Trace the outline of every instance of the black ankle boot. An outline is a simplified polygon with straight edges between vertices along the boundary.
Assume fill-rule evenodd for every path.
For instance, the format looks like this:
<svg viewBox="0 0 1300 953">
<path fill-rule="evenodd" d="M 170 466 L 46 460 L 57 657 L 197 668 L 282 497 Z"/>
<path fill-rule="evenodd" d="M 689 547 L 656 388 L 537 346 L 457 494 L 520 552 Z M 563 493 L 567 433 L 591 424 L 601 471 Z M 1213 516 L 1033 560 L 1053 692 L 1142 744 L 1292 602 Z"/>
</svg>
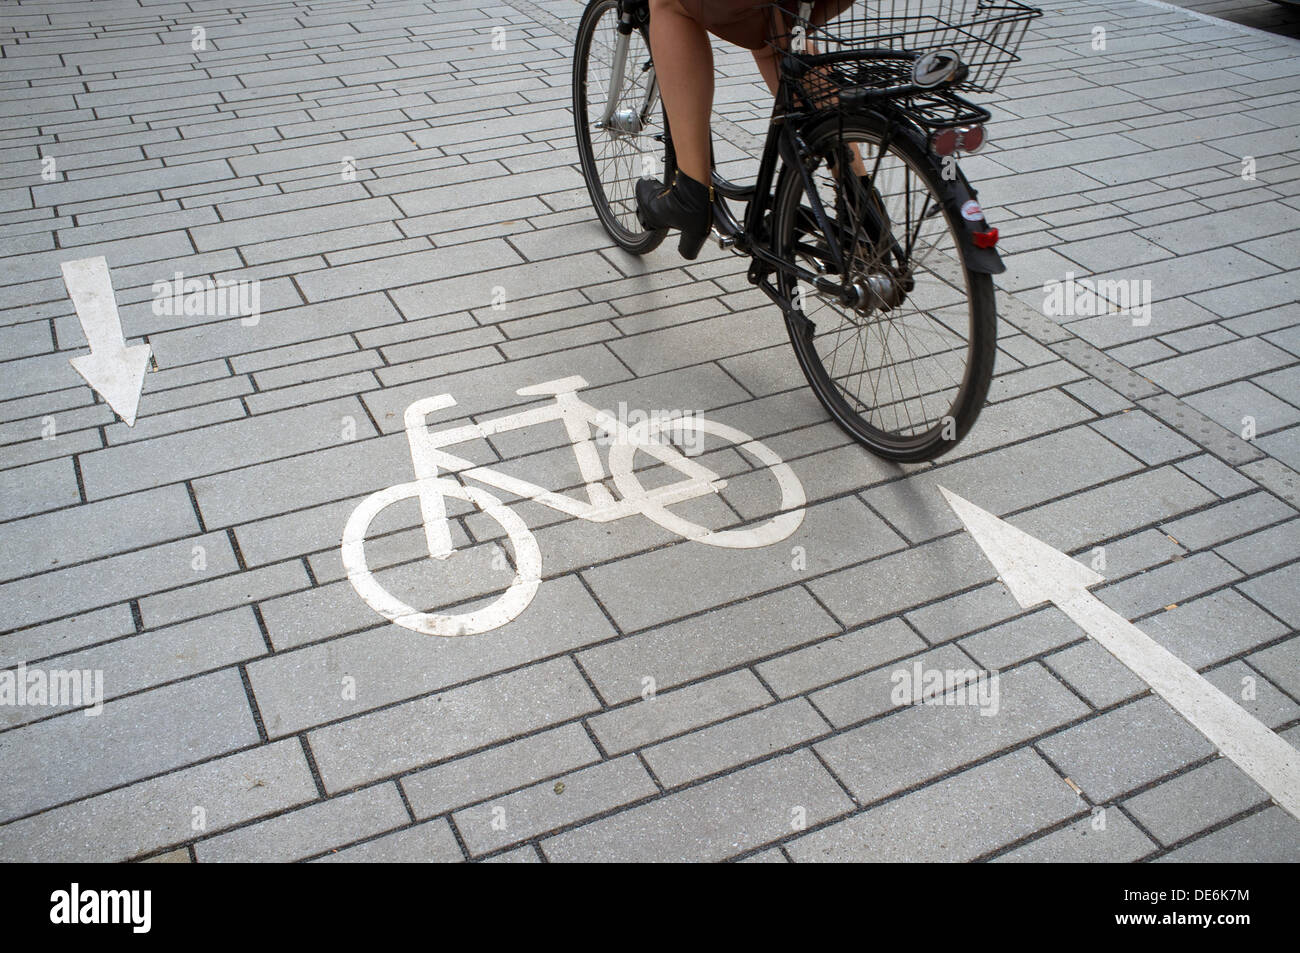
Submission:
<svg viewBox="0 0 1300 953">
<path fill-rule="evenodd" d="M 658 179 L 643 179 L 638 182 L 636 188 L 638 218 L 646 229 L 680 228 L 679 252 L 687 260 L 695 259 L 709 234 L 712 224 L 713 189 L 689 177 L 679 170 L 676 174 L 672 188 L 666 188 Z"/>
</svg>

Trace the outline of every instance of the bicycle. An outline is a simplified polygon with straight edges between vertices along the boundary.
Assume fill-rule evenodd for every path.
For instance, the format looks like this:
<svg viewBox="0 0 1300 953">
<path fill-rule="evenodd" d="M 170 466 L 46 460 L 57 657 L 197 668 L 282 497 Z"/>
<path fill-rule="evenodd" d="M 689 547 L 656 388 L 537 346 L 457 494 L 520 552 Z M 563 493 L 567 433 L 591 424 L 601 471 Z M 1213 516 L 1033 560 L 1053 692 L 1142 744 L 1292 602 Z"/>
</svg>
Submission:
<svg viewBox="0 0 1300 953">
<path fill-rule="evenodd" d="M 1037 10 L 1014 0 L 923 0 L 893 0 L 866 3 L 864 15 L 843 15 L 825 24 L 810 23 L 811 4 L 801 3 L 797 15 L 781 10 L 791 30 L 775 36 L 781 79 L 754 183 L 737 185 L 714 173 L 714 237 L 720 247 L 750 259 L 748 279 L 781 308 L 800 367 L 825 409 L 854 439 L 883 458 L 904 462 L 931 461 L 956 445 L 975 424 L 991 383 L 996 345 L 996 311 L 992 276 L 1006 270 L 996 250 L 998 239 L 955 159 L 982 146 L 991 114 L 957 93 L 992 91 L 1005 74 Z M 599 220 L 616 243 L 633 254 L 645 255 L 662 243 L 664 232 L 643 229 L 636 215 L 635 182 L 661 160 L 666 185 L 676 171 L 670 130 L 661 109 L 649 41 L 649 0 L 589 0 L 578 29 L 573 66 L 573 112 L 582 171 Z M 738 220 L 726 200 L 746 203 Z"/>
<path fill-rule="evenodd" d="M 491 492 L 439 476 L 440 470 L 478 481 L 583 520 L 601 523 L 641 514 L 681 537 L 723 548 L 754 548 L 771 544 L 792 535 L 802 522 L 806 500 L 802 485 L 788 465 L 770 448 L 734 427 L 699 416 L 649 417 L 632 426 L 578 398 L 577 392 L 589 384 L 581 376 L 572 376 L 522 388 L 515 392 L 523 397 L 554 397 L 553 403 L 435 433 L 428 431 L 429 416 L 456 405 L 453 395 L 444 394 L 418 400 L 408 406 L 403 417 L 416 479 L 377 491 L 361 501 L 346 522 L 340 554 L 349 579 L 360 597 L 387 619 L 407 629 L 429 635 L 454 636 L 477 634 L 499 627 L 519 615 L 530 603 L 541 583 L 541 557 L 536 538 L 519 516 Z M 364 543 L 374 518 L 388 507 L 412 497 L 418 500 L 429 557 L 444 561 L 455 552 L 445 499 L 449 497 L 470 503 L 502 526 L 514 552 L 514 574 L 506 590 L 482 608 L 456 613 L 435 613 L 418 610 L 388 591 L 369 568 Z M 686 456 L 662 438 L 683 437 L 710 435 L 758 461 L 776 481 L 781 497 L 770 518 L 733 529 L 712 530 L 668 508 L 722 490 L 728 482 L 702 462 Z M 446 452 L 444 447 L 556 422 L 563 423 L 577 462 L 587 497 L 585 501 Z M 646 490 L 637 471 L 636 453 L 643 453 L 684 477 Z M 594 431 L 609 443 L 608 468 L 602 465 Z M 616 498 L 602 482 L 608 471 L 621 498 Z"/>
</svg>

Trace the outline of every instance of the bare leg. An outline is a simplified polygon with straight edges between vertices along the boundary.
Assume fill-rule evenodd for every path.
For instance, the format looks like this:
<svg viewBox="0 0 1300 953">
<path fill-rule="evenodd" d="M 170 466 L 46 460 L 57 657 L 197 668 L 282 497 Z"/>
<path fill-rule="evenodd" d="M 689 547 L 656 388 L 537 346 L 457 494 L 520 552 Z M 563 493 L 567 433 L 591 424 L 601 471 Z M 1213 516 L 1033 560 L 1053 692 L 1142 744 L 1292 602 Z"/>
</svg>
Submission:
<svg viewBox="0 0 1300 953">
<path fill-rule="evenodd" d="M 710 180 L 710 122 L 714 85 L 712 51 L 706 30 L 685 13 L 678 0 L 651 0 L 650 37 L 653 59 L 675 149 L 678 168 L 693 180 L 707 185 Z"/>
<path fill-rule="evenodd" d="M 753 51 L 755 61 L 761 75 L 772 94 L 775 96 L 778 90 L 779 82 L 779 69 L 777 61 L 777 52 L 770 44 Z"/>
<path fill-rule="evenodd" d="M 775 97 L 778 90 L 780 80 L 778 60 L 778 51 L 770 44 L 752 52 L 757 66 L 761 75 L 769 89 Z M 828 7 L 819 4 L 814 13 L 813 21 L 816 25 L 825 22 L 828 13 L 832 17 L 849 4 L 838 0 Z M 866 174 L 866 169 L 856 142 L 850 146 L 851 166 L 854 173 L 861 176 Z M 809 52 L 816 52 L 816 45 L 809 41 Z"/>
</svg>

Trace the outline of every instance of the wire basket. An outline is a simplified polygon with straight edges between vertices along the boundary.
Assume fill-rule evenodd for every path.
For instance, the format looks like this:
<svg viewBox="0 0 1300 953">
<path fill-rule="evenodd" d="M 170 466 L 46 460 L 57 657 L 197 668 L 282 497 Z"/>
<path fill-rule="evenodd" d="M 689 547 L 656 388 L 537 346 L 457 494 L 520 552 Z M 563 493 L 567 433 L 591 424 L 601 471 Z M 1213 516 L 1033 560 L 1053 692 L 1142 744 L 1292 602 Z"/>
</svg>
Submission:
<svg viewBox="0 0 1300 953">
<path fill-rule="evenodd" d="M 969 69 L 965 79 L 949 88 L 962 92 L 992 92 L 1004 77 L 1009 65 L 1020 60 L 1017 54 L 1031 20 L 1042 15 L 1040 10 L 1014 0 L 860 0 L 826 23 L 815 27 L 788 14 L 798 6 L 798 0 L 784 0 L 785 24 L 792 24 L 790 31 L 774 37 L 772 43 L 787 51 L 799 25 L 807 33 L 809 54 L 887 51 L 910 55 L 838 62 L 829 72 L 823 67 L 816 74 L 824 88 L 807 92 L 822 96 L 834 86 L 859 85 L 886 87 L 910 83 L 912 55 L 943 49 L 956 51 Z"/>
</svg>

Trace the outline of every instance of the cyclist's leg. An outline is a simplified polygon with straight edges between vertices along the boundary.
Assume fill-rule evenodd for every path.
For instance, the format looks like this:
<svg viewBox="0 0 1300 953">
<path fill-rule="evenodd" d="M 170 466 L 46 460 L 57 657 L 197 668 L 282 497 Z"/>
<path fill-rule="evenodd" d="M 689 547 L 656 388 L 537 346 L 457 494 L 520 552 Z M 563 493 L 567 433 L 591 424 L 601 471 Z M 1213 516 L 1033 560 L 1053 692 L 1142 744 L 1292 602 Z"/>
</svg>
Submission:
<svg viewBox="0 0 1300 953">
<path fill-rule="evenodd" d="M 775 97 L 779 86 L 780 78 L 778 60 L 778 51 L 774 43 L 770 42 L 760 48 L 752 51 L 757 66 L 761 75 L 769 89 Z M 853 5 L 854 0 L 815 0 L 810 21 L 815 25 L 822 25 L 835 17 Z M 850 147 L 851 167 L 854 173 L 861 176 L 866 174 L 866 169 L 856 144 Z M 773 24 L 773 31 L 783 45 L 789 29 Z M 817 52 L 815 41 L 809 39 L 808 52 Z M 796 9 L 798 0 L 788 0 L 788 5 Z"/>
<path fill-rule="evenodd" d="M 651 0 L 650 43 L 660 89 L 671 132 L 678 168 L 695 181 L 708 183 L 710 174 L 710 121 L 714 84 L 712 49 L 706 30 L 687 14 L 678 0 Z"/>
</svg>

